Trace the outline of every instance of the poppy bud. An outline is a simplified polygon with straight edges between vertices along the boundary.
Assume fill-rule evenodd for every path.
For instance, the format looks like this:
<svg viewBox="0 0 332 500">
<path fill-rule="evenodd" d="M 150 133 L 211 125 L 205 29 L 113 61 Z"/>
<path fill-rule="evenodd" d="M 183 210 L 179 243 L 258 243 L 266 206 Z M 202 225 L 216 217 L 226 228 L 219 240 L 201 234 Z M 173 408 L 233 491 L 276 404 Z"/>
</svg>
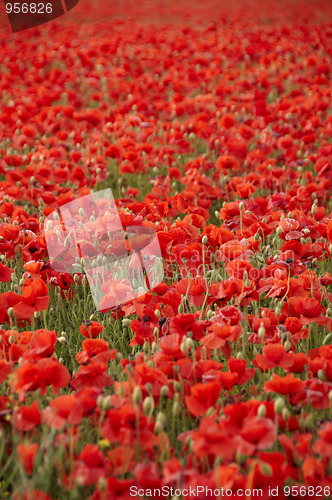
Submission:
<svg viewBox="0 0 332 500">
<path fill-rule="evenodd" d="M 183 313 L 183 305 L 181 302 L 178 308 L 178 312 L 179 314 Z"/>
<path fill-rule="evenodd" d="M 318 263 L 316 256 L 312 261 L 312 265 L 315 266 L 317 265 L 317 261 Z"/>
<path fill-rule="evenodd" d="M 64 360 L 61 356 L 58 361 L 59 361 L 60 364 L 64 364 Z"/>
<path fill-rule="evenodd" d="M 154 368 L 154 365 L 152 360 L 150 360 L 152 359 L 148 360 L 146 364 L 147 364 L 148 367 L 153 368 Z"/>
<path fill-rule="evenodd" d="M 332 343 L 332 333 L 329 334 L 324 338 L 323 345 L 327 345 Z M 331 310 L 329 310 L 329 314 L 326 314 L 327 316 L 331 318 Z"/>
<path fill-rule="evenodd" d="M 154 341 L 151 345 L 151 349 L 153 353 L 156 353 L 159 349 L 159 348 L 158 344 Z"/>
<path fill-rule="evenodd" d="M 158 327 L 154 327 L 154 328 L 153 332 L 155 337 L 158 337 L 159 332 L 159 328 Z"/>
<path fill-rule="evenodd" d="M 264 327 L 264 325 L 262 322 L 258 330 L 258 334 L 260 338 L 264 338 L 266 331 Z"/>
<path fill-rule="evenodd" d="M 280 235 L 283 231 L 283 228 L 280 226 L 279 225 L 276 231 L 277 235 L 280 236 Z"/>
<path fill-rule="evenodd" d="M 150 353 L 150 345 L 149 343 L 145 341 L 143 347 L 143 352 L 147 355 L 151 354 Z"/>
<path fill-rule="evenodd" d="M 9 342 L 10 344 L 14 344 L 16 341 L 15 337 L 12 333 L 9 338 Z"/>
<path fill-rule="evenodd" d="M 310 229 L 306 228 L 305 228 L 302 230 L 304 234 L 309 234 L 310 233 Z"/>
<path fill-rule="evenodd" d="M 207 244 L 208 240 L 207 236 L 205 234 L 202 239 L 202 244 L 205 245 Z"/>
<path fill-rule="evenodd" d="M 239 209 L 242 211 L 244 207 L 244 203 L 241 201 L 239 204 Z"/>
<path fill-rule="evenodd" d="M 317 207 L 314 203 L 311 208 L 311 211 L 312 215 L 316 215 L 315 214 Z"/>
<path fill-rule="evenodd" d="M 175 401 L 173 404 L 172 410 L 172 414 L 175 418 L 181 411 L 181 406 L 179 402 Z"/>
<path fill-rule="evenodd" d="M 149 396 L 145 398 L 143 402 L 143 411 L 144 415 L 148 416 L 152 414 L 154 407 L 154 402 L 153 397 Z"/>
<path fill-rule="evenodd" d="M 65 343 L 67 339 L 65 337 L 61 336 L 59 337 L 58 338 L 58 342 L 61 344 Z"/>
<path fill-rule="evenodd" d="M 260 462 L 259 465 L 261 470 L 265 476 L 272 477 L 273 473 L 273 471 L 272 466 L 265 462 Z"/>
<path fill-rule="evenodd" d="M 201 353 L 201 359 L 202 361 L 206 361 L 207 359 L 207 350 L 205 346 L 202 346 Z"/>
<path fill-rule="evenodd" d="M 134 390 L 133 391 L 133 400 L 136 405 L 139 405 L 141 403 L 142 399 L 142 392 L 139 386 L 135 386 Z"/>
<path fill-rule="evenodd" d="M 169 391 L 168 386 L 165 385 L 161 387 L 160 394 L 161 397 L 166 397 Z"/>
<path fill-rule="evenodd" d="M 104 477 L 100 477 L 98 481 L 98 491 L 103 492 L 104 492 L 107 486 L 107 483 L 105 478 Z"/>
<path fill-rule="evenodd" d="M 216 211 L 215 212 L 215 217 L 218 218 L 219 218 L 220 214 L 220 212 Z"/>
<path fill-rule="evenodd" d="M 290 418 L 290 414 L 289 410 L 285 407 L 286 408 L 283 408 L 282 412 L 282 416 L 285 421 L 288 422 L 289 418 Z"/>
<path fill-rule="evenodd" d="M 285 403 L 283 398 L 281 397 L 279 397 L 275 400 L 274 405 L 274 409 L 276 413 L 276 414 L 280 414 L 285 406 Z"/>
<path fill-rule="evenodd" d="M 207 312 L 207 318 L 210 319 L 214 316 L 214 313 L 210 308 Z"/>
<path fill-rule="evenodd" d="M 254 236 L 254 239 L 256 242 L 259 241 L 260 236 L 258 232 L 256 232 Z"/>
<path fill-rule="evenodd" d="M 157 308 L 154 312 L 155 316 L 159 319 L 160 319 L 161 315 L 159 310 Z"/>
<path fill-rule="evenodd" d="M 319 371 L 318 369 L 317 376 L 320 379 L 318 380 L 325 381 L 326 381 L 326 377 L 325 373 L 321 368 Z"/>
<path fill-rule="evenodd" d="M 236 359 L 244 359 L 244 356 L 242 352 L 238 352 L 236 356 Z"/>
<path fill-rule="evenodd" d="M 188 349 L 194 350 L 195 349 L 195 345 L 193 340 L 191 338 L 187 338 L 186 342 Z"/>
<path fill-rule="evenodd" d="M 259 405 L 257 412 L 257 416 L 260 418 L 264 418 L 266 415 L 266 405 L 262 403 L 262 404 Z"/>
<path fill-rule="evenodd" d="M 185 340 L 183 340 L 180 346 L 180 349 L 183 354 L 186 354 L 188 350 L 187 344 Z"/>
<path fill-rule="evenodd" d="M 129 327 L 131 323 L 131 320 L 128 318 L 126 318 L 122 320 L 122 325 L 128 327 Z"/>
<path fill-rule="evenodd" d="M 287 339 L 284 345 L 284 346 L 287 352 L 288 351 L 291 349 L 291 344 L 289 340 L 290 339 Z"/>
</svg>

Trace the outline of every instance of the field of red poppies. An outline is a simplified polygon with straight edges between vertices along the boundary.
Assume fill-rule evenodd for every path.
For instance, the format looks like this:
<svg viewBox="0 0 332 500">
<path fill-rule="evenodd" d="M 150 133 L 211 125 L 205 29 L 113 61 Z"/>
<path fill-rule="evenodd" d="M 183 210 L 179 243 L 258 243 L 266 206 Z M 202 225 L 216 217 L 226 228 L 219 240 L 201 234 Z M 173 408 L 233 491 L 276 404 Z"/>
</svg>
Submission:
<svg viewBox="0 0 332 500">
<path fill-rule="evenodd" d="M 207 0 L 92 2 L 83 0 L 71 13 L 54 22 L 13 35 L 5 18 L 0 27 L 1 61 L 0 168 L 0 499 L 22 500 L 128 500 L 133 498 L 332 499 L 332 117 L 331 113 L 332 3 L 319 0 L 239 1 L 233 4 Z M 156 231 L 161 248 L 165 279 L 154 289 L 125 304 L 119 279 L 112 292 L 118 305 L 104 313 L 96 310 L 85 274 L 56 271 L 49 260 L 44 221 L 54 210 L 83 196 L 111 187 L 123 226 L 138 226 Z"/>
</svg>

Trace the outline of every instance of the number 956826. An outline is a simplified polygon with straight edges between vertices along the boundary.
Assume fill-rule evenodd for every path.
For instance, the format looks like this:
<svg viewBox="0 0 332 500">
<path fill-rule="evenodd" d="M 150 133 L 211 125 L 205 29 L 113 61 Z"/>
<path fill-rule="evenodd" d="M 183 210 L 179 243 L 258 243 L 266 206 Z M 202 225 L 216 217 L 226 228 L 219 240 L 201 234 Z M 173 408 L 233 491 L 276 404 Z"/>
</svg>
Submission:
<svg viewBox="0 0 332 500">
<path fill-rule="evenodd" d="M 48 14 L 52 12 L 52 3 L 45 3 L 47 4 L 41 3 L 11 3 L 7 2 L 6 5 L 6 13 L 9 14 L 13 13 L 20 14 L 20 13 L 25 14 L 43 14 L 47 13 Z"/>
</svg>

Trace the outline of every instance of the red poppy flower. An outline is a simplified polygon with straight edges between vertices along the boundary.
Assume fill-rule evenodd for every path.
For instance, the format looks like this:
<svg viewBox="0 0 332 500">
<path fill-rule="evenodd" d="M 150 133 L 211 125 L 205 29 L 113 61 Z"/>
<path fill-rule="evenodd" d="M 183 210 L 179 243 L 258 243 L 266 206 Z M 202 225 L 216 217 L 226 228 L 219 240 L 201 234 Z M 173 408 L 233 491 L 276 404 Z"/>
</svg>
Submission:
<svg viewBox="0 0 332 500">
<path fill-rule="evenodd" d="M 292 366 L 294 362 L 294 352 L 288 352 L 287 354 L 285 347 L 280 344 L 267 344 L 263 349 L 263 355 L 257 353 L 253 361 L 253 364 L 258 367 L 261 371 L 273 369 L 279 367 L 286 369 Z"/>
<path fill-rule="evenodd" d="M 264 383 L 264 390 L 267 392 L 275 392 L 281 394 L 290 394 L 302 391 L 305 387 L 305 382 L 299 379 L 294 377 L 294 375 L 290 374 L 283 376 L 279 376 L 274 373 L 272 380 L 268 381 Z"/>
<path fill-rule="evenodd" d="M 21 431 L 28 431 L 32 430 L 36 426 L 41 424 L 41 413 L 40 413 L 37 401 L 35 401 L 29 406 L 20 406 L 17 411 L 13 414 L 12 421 L 13 426 L 17 429 Z"/>
<path fill-rule="evenodd" d="M 86 338 L 96 338 L 104 329 L 103 325 L 100 322 L 96 321 L 85 321 L 80 327 L 80 333 Z"/>
<path fill-rule="evenodd" d="M 18 444 L 17 447 L 18 460 L 24 468 L 28 476 L 31 476 L 33 469 L 36 455 L 39 447 L 37 443 L 27 443 L 25 444 Z"/>
</svg>

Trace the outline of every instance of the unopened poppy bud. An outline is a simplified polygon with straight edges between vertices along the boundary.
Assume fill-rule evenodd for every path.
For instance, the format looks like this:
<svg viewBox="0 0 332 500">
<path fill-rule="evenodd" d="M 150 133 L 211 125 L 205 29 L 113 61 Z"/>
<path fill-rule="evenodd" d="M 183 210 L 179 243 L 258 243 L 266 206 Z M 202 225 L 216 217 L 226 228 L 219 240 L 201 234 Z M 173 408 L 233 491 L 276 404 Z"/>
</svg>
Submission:
<svg viewBox="0 0 332 500">
<path fill-rule="evenodd" d="M 186 354 L 188 350 L 188 349 L 187 345 L 186 340 L 184 340 L 181 342 L 180 349 L 183 354 Z"/>
<path fill-rule="evenodd" d="M 258 232 L 256 232 L 254 236 L 254 239 L 256 242 L 259 241 L 260 236 Z"/>
<path fill-rule="evenodd" d="M 207 313 L 207 318 L 210 319 L 214 316 L 214 313 L 210 308 Z"/>
<path fill-rule="evenodd" d="M 9 307 L 7 310 L 7 313 L 10 318 L 12 318 L 14 316 L 14 312 L 13 307 Z"/>
<path fill-rule="evenodd" d="M 136 386 L 133 391 L 133 400 L 136 405 L 139 405 L 141 403 L 142 399 L 142 392 L 140 388 L 141 387 Z"/>
<path fill-rule="evenodd" d="M 100 477 L 98 481 L 98 491 L 103 492 L 104 492 L 107 486 L 107 482 L 105 478 L 104 477 Z"/>
<path fill-rule="evenodd" d="M 326 381 L 326 377 L 325 373 L 321 368 L 319 371 L 318 369 L 317 376 L 320 379 L 318 380 L 325 381 Z"/>
<path fill-rule="evenodd" d="M 153 368 L 154 368 L 154 365 L 152 360 L 150 360 L 152 359 L 148 360 L 146 364 L 147 364 L 148 367 Z"/>
<path fill-rule="evenodd" d="M 202 244 L 205 245 L 207 244 L 208 240 L 207 236 L 205 234 L 202 239 Z"/>
<path fill-rule="evenodd" d="M 147 355 L 149 355 L 151 350 L 150 348 L 150 344 L 146 341 L 145 340 L 143 347 L 143 352 Z"/>
<path fill-rule="evenodd" d="M 116 364 L 119 364 L 122 358 L 122 354 L 119 352 L 117 352 L 115 356 L 115 360 Z"/>
<path fill-rule="evenodd" d="M 219 211 L 215 211 L 215 217 L 218 218 L 220 217 L 220 212 Z"/>
<path fill-rule="evenodd" d="M 67 339 L 63 336 L 59 336 L 61 337 L 58 337 L 58 341 L 60 344 L 64 344 L 65 343 Z"/>
<path fill-rule="evenodd" d="M 181 411 L 181 406 L 179 402 L 175 401 L 173 404 L 172 411 L 173 416 L 176 417 Z"/>
<path fill-rule="evenodd" d="M 283 228 L 280 226 L 279 225 L 276 231 L 277 235 L 280 236 L 283 231 Z"/>
<path fill-rule="evenodd" d="M 73 277 L 75 283 L 78 283 L 79 279 L 79 275 L 75 273 Z"/>
<path fill-rule="evenodd" d="M 156 423 L 154 427 L 154 432 L 155 434 L 159 434 L 163 432 L 164 428 L 163 424 L 159 423 L 161 422 L 156 422 Z"/>
<path fill-rule="evenodd" d="M 283 308 L 283 301 L 280 302 L 279 301 L 275 310 L 276 315 L 279 316 L 280 316 L 282 308 Z"/>
<path fill-rule="evenodd" d="M 270 465 L 266 462 L 260 462 L 259 464 L 260 468 L 264 475 L 268 477 L 272 477 L 273 473 L 273 469 L 272 469 L 271 465 Z"/>
<path fill-rule="evenodd" d="M 261 337 L 261 338 L 265 336 L 266 331 L 264 327 L 264 325 L 262 322 L 258 330 L 258 332 L 259 337 Z"/>
<path fill-rule="evenodd" d="M 128 327 L 130 326 L 132 320 L 128 319 L 130 318 L 126 318 L 122 320 L 122 325 Z"/>
<path fill-rule="evenodd" d="M 154 327 L 153 332 L 155 337 L 157 337 L 159 333 L 159 328 L 158 327 Z"/>
<path fill-rule="evenodd" d="M 317 261 L 318 263 L 316 256 L 312 261 L 312 265 L 315 266 L 317 265 Z"/>
<path fill-rule="evenodd" d="M 206 361 L 207 359 L 207 350 L 205 346 L 202 346 L 201 353 L 201 359 L 202 361 Z"/>
<path fill-rule="evenodd" d="M 264 418 L 266 415 L 266 405 L 264 404 L 260 404 L 257 411 L 257 416 L 260 418 Z"/>
<path fill-rule="evenodd" d="M 78 211 L 80 216 L 83 217 L 83 216 L 85 212 L 83 208 L 81 206 Z"/>
<path fill-rule="evenodd" d="M 195 345 L 193 339 L 191 338 L 187 338 L 186 342 L 188 349 L 194 350 L 195 349 Z"/>
<path fill-rule="evenodd" d="M 149 396 L 145 398 L 143 402 L 143 414 L 147 416 L 152 414 L 154 407 L 154 402 L 153 397 Z"/>
<path fill-rule="evenodd" d="M 317 207 L 314 203 L 311 208 L 311 211 L 312 215 L 316 215 L 315 214 Z"/>
<path fill-rule="evenodd" d="M 244 359 L 244 356 L 242 352 L 238 352 L 236 356 L 236 359 Z"/>
<path fill-rule="evenodd" d="M 109 395 L 105 395 L 107 396 L 103 397 L 102 408 L 103 411 L 107 411 L 111 406 L 111 396 Z"/>
<path fill-rule="evenodd" d="M 181 383 L 178 381 L 174 381 L 173 386 L 174 384 L 174 390 L 176 391 L 174 395 L 174 398 L 175 400 L 179 400 L 180 397 L 179 392 L 181 389 Z M 176 368 L 178 369 L 174 371 L 179 371 L 179 366 L 175 364 L 174 369 Z"/>
<path fill-rule="evenodd" d="M 151 345 L 151 349 L 153 353 L 156 353 L 159 349 L 157 342 L 154 341 Z"/>
<path fill-rule="evenodd" d="M 306 228 L 305 228 L 302 230 L 304 234 L 309 234 L 310 233 L 310 229 Z"/>
<path fill-rule="evenodd" d="M 9 338 L 9 342 L 10 344 L 14 344 L 16 341 L 15 337 L 12 333 Z"/>
<path fill-rule="evenodd" d="M 161 397 L 166 397 L 169 391 L 168 386 L 165 385 L 161 387 L 160 394 Z"/>
<path fill-rule="evenodd" d="M 282 412 L 282 416 L 285 421 L 285 422 L 289 422 L 288 421 L 290 417 L 290 413 L 289 410 L 285 407 L 286 408 L 283 408 Z"/>
<path fill-rule="evenodd" d="M 288 351 L 291 349 L 291 344 L 289 340 L 290 339 L 287 339 L 284 345 L 284 346 L 287 352 Z"/>
<path fill-rule="evenodd" d="M 245 282 L 245 285 L 248 289 L 250 286 L 250 281 L 248 277 Z"/>
<path fill-rule="evenodd" d="M 33 176 L 31 176 L 30 179 L 31 184 L 33 184 L 35 181 L 35 177 Z"/>
<path fill-rule="evenodd" d="M 278 414 L 280 414 L 285 406 L 285 403 L 283 398 L 279 397 L 275 400 L 274 405 L 275 413 Z"/>
<path fill-rule="evenodd" d="M 154 312 L 155 315 L 159 320 L 161 316 L 159 309 L 156 309 Z"/>
<path fill-rule="evenodd" d="M 123 386 L 121 385 L 118 390 L 118 393 L 120 398 L 124 398 L 125 394 L 125 390 Z"/>
<path fill-rule="evenodd" d="M 242 211 L 244 207 L 244 203 L 241 201 L 239 204 L 239 209 Z"/>
<path fill-rule="evenodd" d="M 60 364 L 64 364 L 64 360 L 61 356 L 58 361 L 59 361 Z"/>
<path fill-rule="evenodd" d="M 183 305 L 181 302 L 180 305 L 178 307 L 178 312 L 179 314 L 183 313 L 184 307 L 183 309 Z"/>
</svg>

